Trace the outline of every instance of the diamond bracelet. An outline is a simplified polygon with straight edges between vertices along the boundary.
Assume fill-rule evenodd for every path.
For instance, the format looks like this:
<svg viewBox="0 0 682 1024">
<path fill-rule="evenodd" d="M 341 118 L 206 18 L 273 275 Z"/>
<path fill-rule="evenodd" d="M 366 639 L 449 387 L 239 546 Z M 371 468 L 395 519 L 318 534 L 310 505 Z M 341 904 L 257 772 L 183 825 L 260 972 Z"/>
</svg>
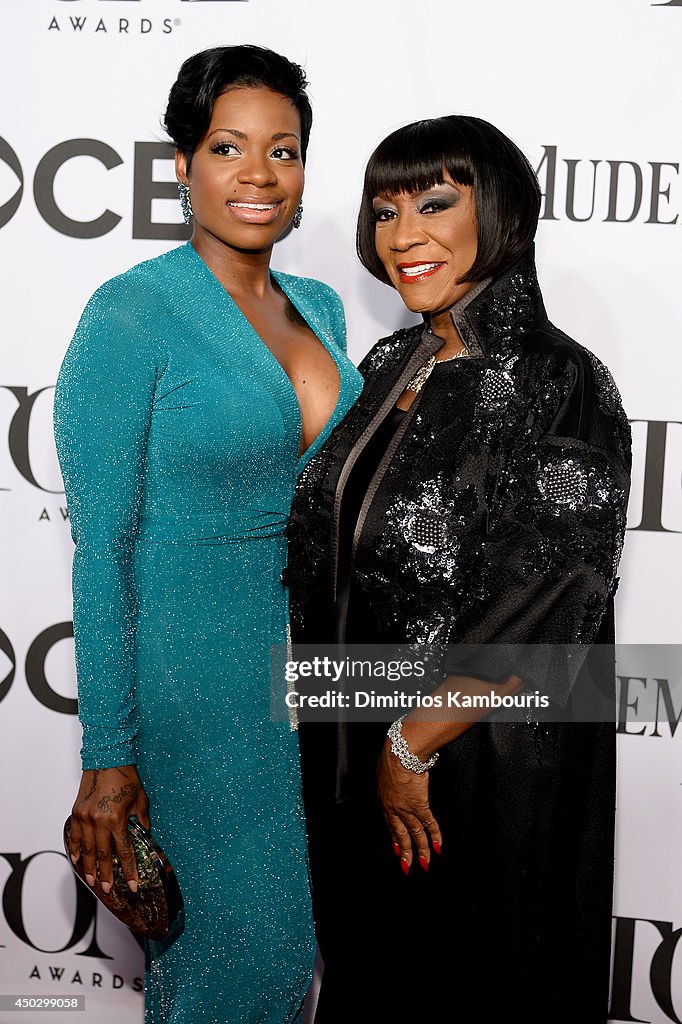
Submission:
<svg viewBox="0 0 682 1024">
<path fill-rule="evenodd" d="M 406 716 L 402 716 L 390 726 L 387 734 L 391 741 L 391 751 L 400 761 L 403 767 L 420 775 L 432 768 L 439 757 L 439 753 L 434 753 L 427 761 L 423 762 L 414 754 L 410 752 L 408 745 L 402 734 L 402 722 Z"/>
</svg>

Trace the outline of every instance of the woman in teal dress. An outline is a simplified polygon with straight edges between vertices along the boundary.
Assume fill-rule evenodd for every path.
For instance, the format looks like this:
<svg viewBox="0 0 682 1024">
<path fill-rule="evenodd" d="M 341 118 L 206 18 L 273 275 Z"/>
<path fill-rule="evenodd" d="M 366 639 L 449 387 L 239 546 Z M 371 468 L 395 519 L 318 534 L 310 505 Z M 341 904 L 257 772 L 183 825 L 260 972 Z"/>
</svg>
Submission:
<svg viewBox="0 0 682 1024">
<path fill-rule="evenodd" d="M 126 826 L 130 814 L 152 829 L 175 869 L 185 898 L 185 927 L 170 940 L 146 943 L 146 1024 L 282 1024 L 298 1020 L 312 972 L 314 945 L 300 789 L 298 744 L 294 724 L 270 721 L 270 648 L 286 641 L 288 617 L 285 528 L 298 475 L 360 393 L 360 377 L 346 357 L 342 302 L 326 284 L 269 270 L 272 245 L 292 223 L 300 223 L 303 167 L 312 117 L 301 69 L 267 49 L 240 45 L 206 51 L 186 61 L 170 94 L 165 124 L 177 148 L 176 166 L 184 212 L 193 225 L 192 242 L 139 265 L 101 286 L 87 305 L 58 377 L 55 404 L 55 433 L 76 546 L 73 570 L 74 622 L 84 777 L 73 809 L 71 856 L 81 856 L 90 884 L 107 891 L 112 878 L 111 848 L 116 845 L 132 890 L 138 882 Z"/>
</svg>

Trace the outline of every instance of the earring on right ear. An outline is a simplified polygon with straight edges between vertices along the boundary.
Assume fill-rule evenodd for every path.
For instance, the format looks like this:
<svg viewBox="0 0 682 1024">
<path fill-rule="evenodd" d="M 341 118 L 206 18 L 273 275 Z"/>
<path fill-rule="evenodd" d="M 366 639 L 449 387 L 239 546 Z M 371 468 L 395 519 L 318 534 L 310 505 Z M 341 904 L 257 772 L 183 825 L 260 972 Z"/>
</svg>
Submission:
<svg viewBox="0 0 682 1024">
<path fill-rule="evenodd" d="M 297 208 L 297 209 L 293 218 L 293 227 L 297 229 L 301 226 L 303 211 L 303 206 L 301 202 Z"/>
<path fill-rule="evenodd" d="M 189 224 L 190 220 L 193 215 L 191 200 L 190 189 L 189 185 L 183 182 L 178 182 L 178 190 L 182 213 L 185 224 Z"/>
</svg>

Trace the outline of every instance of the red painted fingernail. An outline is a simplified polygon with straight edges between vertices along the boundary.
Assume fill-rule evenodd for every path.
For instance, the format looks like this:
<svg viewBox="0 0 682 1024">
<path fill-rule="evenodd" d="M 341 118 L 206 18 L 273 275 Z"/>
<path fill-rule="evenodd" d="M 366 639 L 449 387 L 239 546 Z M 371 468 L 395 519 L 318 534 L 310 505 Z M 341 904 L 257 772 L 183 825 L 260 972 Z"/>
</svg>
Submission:
<svg viewBox="0 0 682 1024">
<path fill-rule="evenodd" d="M 401 857 L 401 868 L 404 874 L 407 875 L 409 874 L 410 866 L 408 862 L 405 857 Z"/>
<path fill-rule="evenodd" d="M 394 842 L 393 845 L 393 850 L 395 855 L 399 857 L 400 857 L 401 853 L 400 845 L 396 842 Z"/>
<path fill-rule="evenodd" d="M 433 849 L 436 854 L 440 855 L 442 851 L 441 848 L 441 844 L 437 841 L 433 840 L 432 843 Z"/>
<path fill-rule="evenodd" d="M 421 867 L 424 871 L 428 872 L 429 868 L 429 863 L 423 855 L 419 855 L 419 862 Z"/>
</svg>

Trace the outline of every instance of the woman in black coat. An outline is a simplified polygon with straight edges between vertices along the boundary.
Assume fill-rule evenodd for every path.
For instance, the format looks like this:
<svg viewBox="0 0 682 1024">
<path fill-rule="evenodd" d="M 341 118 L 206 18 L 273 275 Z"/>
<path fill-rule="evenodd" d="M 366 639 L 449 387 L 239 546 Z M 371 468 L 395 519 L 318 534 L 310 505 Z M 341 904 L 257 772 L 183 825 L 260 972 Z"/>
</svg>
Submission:
<svg viewBox="0 0 682 1024">
<path fill-rule="evenodd" d="M 389 1022 L 413 1015 L 440 1022 L 497 1022 L 517 1016 L 527 1024 L 602 1024 L 607 1020 L 615 797 L 615 724 L 605 707 L 613 709 L 613 605 L 629 487 L 631 433 L 609 369 L 547 320 L 534 268 L 533 243 L 541 202 L 537 180 L 526 159 L 500 131 L 476 117 L 451 116 L 415 123 L 393 133 L 378 146 L 367 167 L 358 228 L 359 257 L 373 275 L 398 290 L 407 307 L 425 321 L 379 341 L 359 366 L 365 380 L 363 395 L 302 476 L 292 512 L 290 574 L 294 640 L 299 643 L 448 644 L 440 690 L 465 694 L 546 692 L 564 720 L 543 720 L 532 710 L 505 722 L 468 712 L 468 721 L 419 721 L 413 711 L 390 727 L 365 722 L 301 723 L 303 774 L 319 945 L 325 964 L 316 1022 Z M 571 713 L 589 690 L 602 698 L 600 714 Z"/>
</svg>

